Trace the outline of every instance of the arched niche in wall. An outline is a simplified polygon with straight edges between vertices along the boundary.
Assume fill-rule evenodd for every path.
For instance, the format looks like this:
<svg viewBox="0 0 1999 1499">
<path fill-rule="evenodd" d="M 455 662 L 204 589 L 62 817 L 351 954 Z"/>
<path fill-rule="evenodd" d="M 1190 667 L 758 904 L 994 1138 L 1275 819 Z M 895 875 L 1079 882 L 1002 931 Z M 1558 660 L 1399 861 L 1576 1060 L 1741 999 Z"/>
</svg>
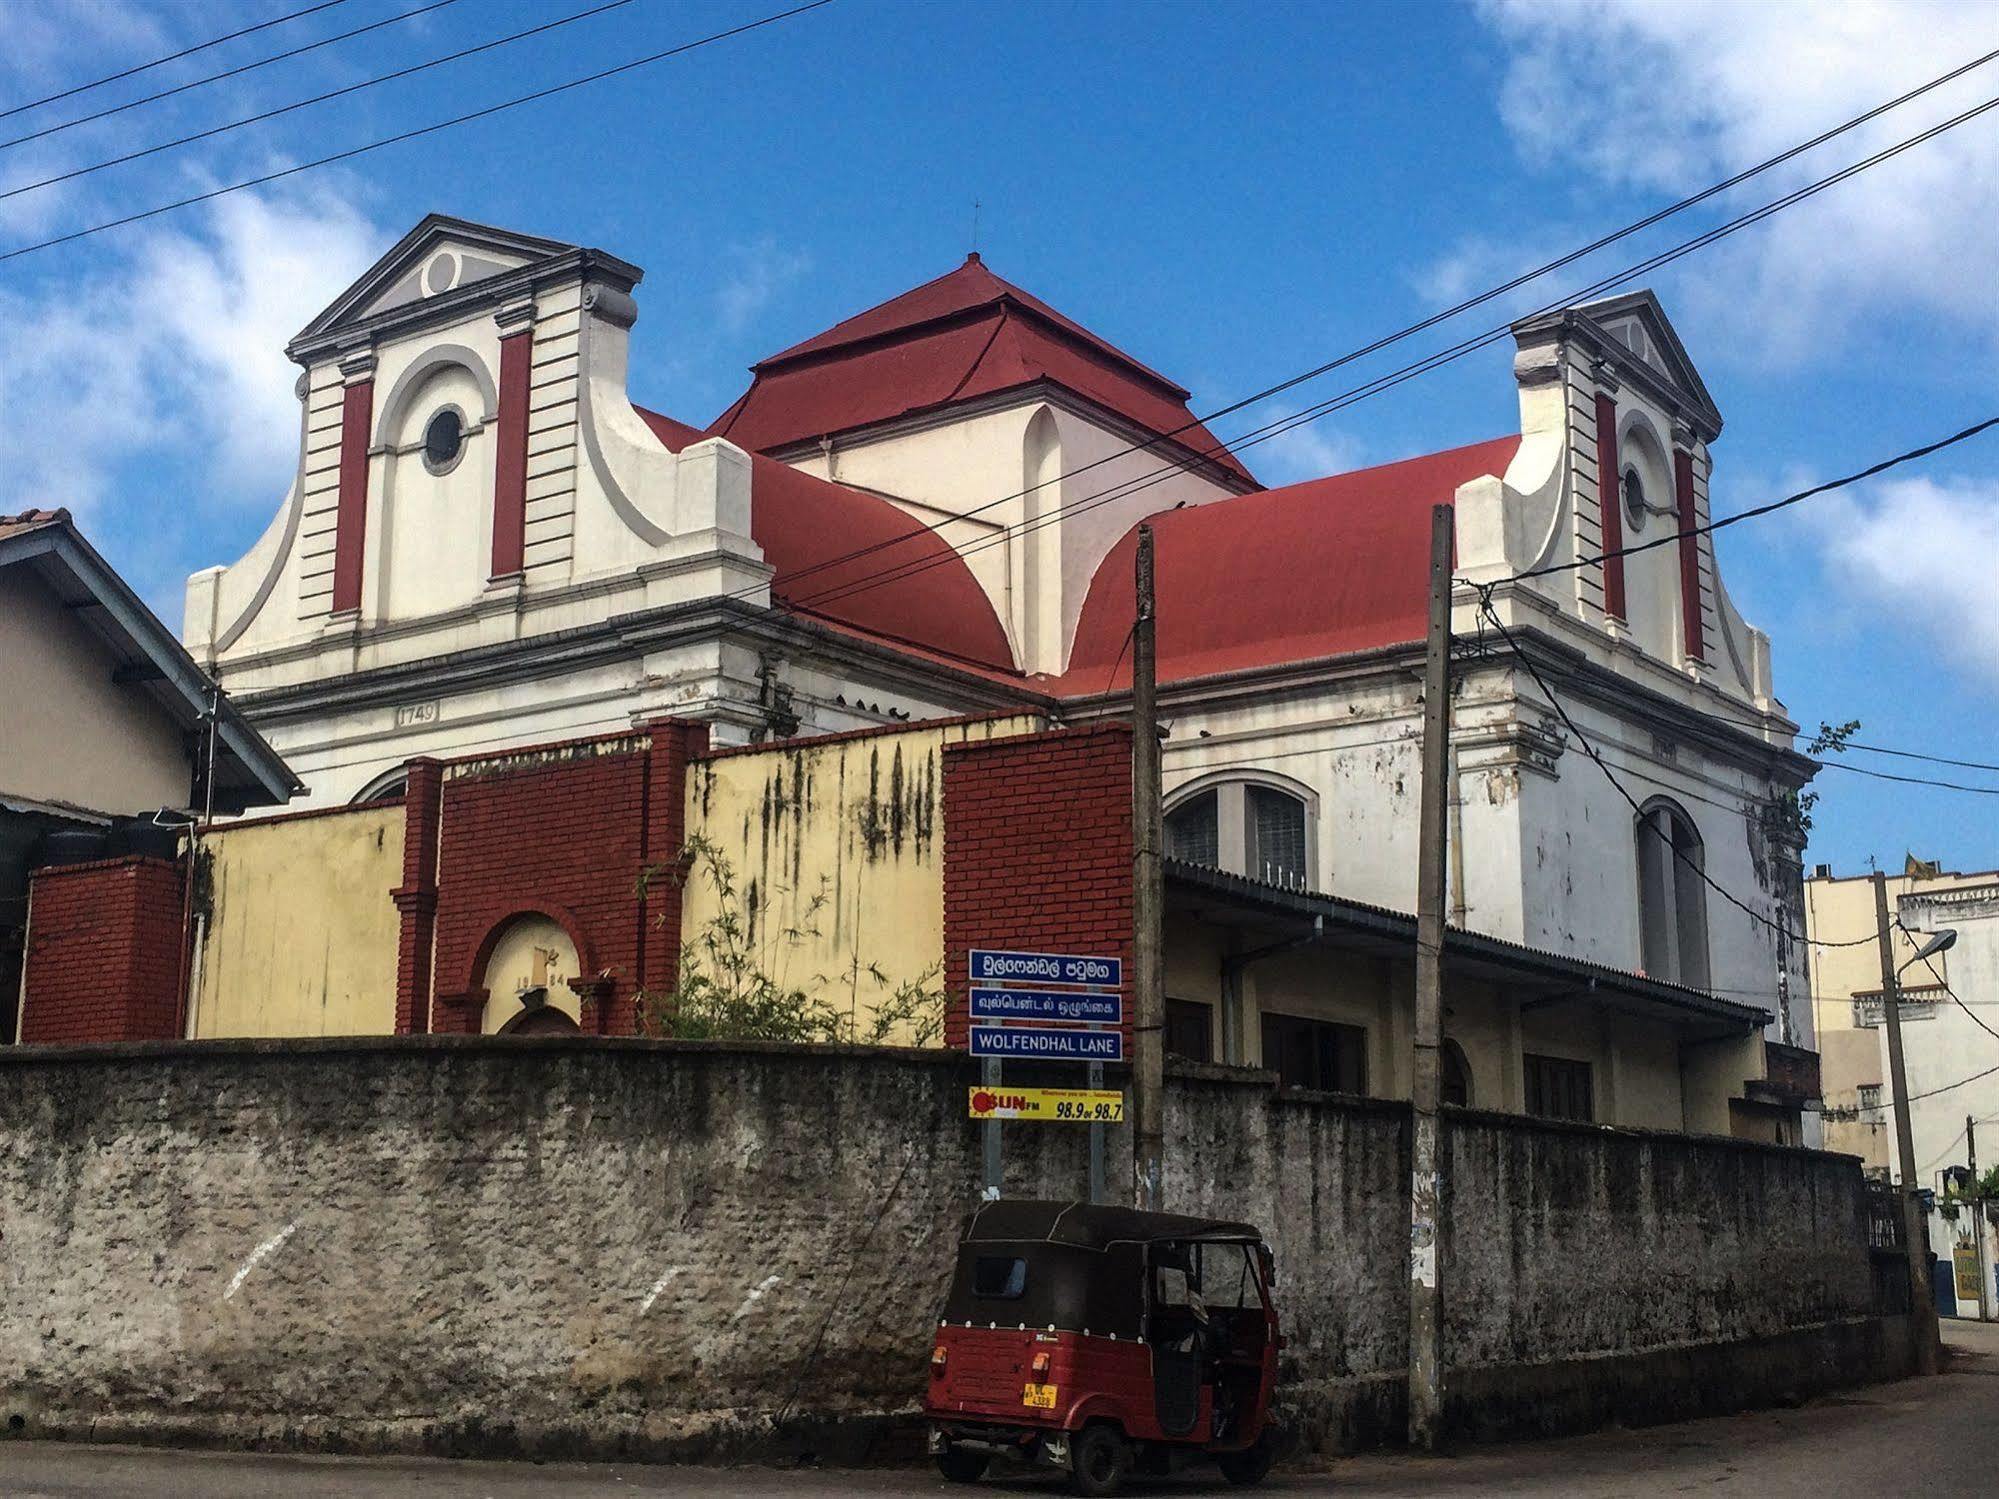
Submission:
<svg viewBox="0 0 1999 1499">
<path fill-rule="evenodd" d="M 1627 410 L 1620 419 L 1618 441 L 1620 518 L 1626 546 L 1640 545 L 1673 534 L 1678 528 L 1671 447 L 1656 423 L 1644 410 Z M 1679 552 L 1670 545 L 1630 554 L 1623 559 L 1626 584 L 1626 622 L 1637 644 L 1655 658 L 1677 665 L 1681 653 Z"/>
<path fill-rule="evenodd" d="M 487 995 L 480 1027 L 482 1034 L 529 1034 L 563 1027 L 544 1011 L 560 1014 L 573 1030 L 580 1019 L 579 997 L 569 984 L 580 972 L 575 943 L 559 921 L 541 913 L 526 913 L 510 918 L 491 945 L 480 982 Z"/>
<path fill-rule="evenodd" d="M 483 594 L 490 569 L 494 470 L 491 435 L 498 406 L 492 373 L 473 351 L 454 344 L 432 348 L 397 376 L 377 413 L 374 449 L 383 472 L 375 494 L 380 516 L 376 612 L 381 619 L 418 618 L 467 603 Z"/>
</svg>

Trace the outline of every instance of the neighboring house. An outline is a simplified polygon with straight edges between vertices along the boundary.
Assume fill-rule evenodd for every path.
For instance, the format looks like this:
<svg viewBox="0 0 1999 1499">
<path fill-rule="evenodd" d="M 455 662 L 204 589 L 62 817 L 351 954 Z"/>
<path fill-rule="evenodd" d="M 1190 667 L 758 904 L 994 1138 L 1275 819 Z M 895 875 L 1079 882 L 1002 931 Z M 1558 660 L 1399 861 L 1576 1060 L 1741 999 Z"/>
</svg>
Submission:
<svg viewBox="0 0 1999 1499">
<path fill-rule="evenodd" d="M 209 716 L 217 701 L 215 683 L 83 537 L 65 510 L 35 510 L 0 518 L 0 694 L 8 706 L 0 712 L 0 1041 L 13 1041 L 27 923 L 30 871 L 40 864 L 173 850 L 174 829 L 210 806 L 224 814 L 282 802 L 300 787 L 283 762 L 225 698 L 215 732 L 213 788 L 207 784 Z"/>
<path fill-rule="evenodd" d="M 1880 961 L 1876 943 L 1861 941 L 1877 929 L 1872 875 L 1834 876 L 1831 865 L 1819 865 L 1805 885 L 1808 933 L 1817 944 L 1812 955 L 1811 996 L 1820 1048 L 1825 1148 L 1859 1157 L 1870 1174 L 1884 1180 L 1899 1177 L 1887 1067 Z M 1972 1024 L 1960 1014 L 1951 1017 L 1943 986 L 1969 955 L 1965 937 L 1958 947 L 1933 957 L 1934 973 L 1921 963 L 1903 972 L 1901 982 L 1903 1030 L 1913 1093 L 1923 1090 L 1912 1078 L 1919 1054 L 1928 1070 L 1942 1072 L 1981 1053 L 1961 1032 Z M 1916 946 L 1893 918 L 1915 927 L 1920 924 L 1904 910 L 1905 903 L 1990 887 L 1999 880 L 1999 871 L 1953 873 L 1910 855 L 1902 873 L 1886 878 L 1892 950 L 1898 968 L 1910 961 Z M 1999 1076 L 1965 1090 L 1989 1089 L 1987 1111 L 1999 1113 Z M 1947 1094 L 1934 1106 L 1958 1115 L 1956 1129 L 1961 1136 L 1963 1109 Z M 1992 1042 L 1993 1061 L 1999 1064 L 1999 1041 Z M 1986 1017 L 1999 1028 L 1999 1013 Z M 1927 1173 L 1920 1185 L 1933 1185 Z"/>
<path fill-rule="evenodd" d="M 1452 773 L 1450 919 L 1467 931 L 1753 1007 L 1772 1016 L 1728 1127 L 1766 1139 L 1801 1137 L 1801 1107 L 1818 1092 L 1805 979 L 1797 791 L 1813 774 L 1774 690 L 1769 642 L 1732 607 L 1708 536 L 1570 567 L 1705 522 L 1719 412 L 1657 301 L 1643 291 L 1516 326 L 1520 432 L 1377 468 L 1267 490 L 1195 420 L 1184 389 L 971 258 L 953 271 L 758 363 L 745 394 L 704 429 L 632 406 L 625 377 L 639 269 L 602 252 L 432 216 L 292 341 L 300 377 L 300 458 L 291 493 L 248 556 L 190 580 L 185 637 L 296 766 L 319 807 L 398 793 L 410 758 L 479 755 L 675 715 L 707 722 L 718 746 L 1000 709 L 1081 721 L 1128 714 L 1134 525 L 1155 525 L 1170 851 L 1181 861 L 1392 912 L 1413 907 L 1421 661 L 1429 507 L 1455 503 L 1457 558 L 1631 797 L 1614 788 L 1460 589 Z M 1184 996 L 1180 1034 L 1232 1062 L 1263 1055 L 1259 1014 L 1349 1024 L 1322 967 L 1246 966 L 1224 996 Z M 1548 1060 L 1603 1095 L 1626 1061 L 1603 1033 L 1605 1001 L 1586 985 L 1536 1002 Z M 1490 1075 L 1471 1079 L 1475 1099 L 1513 1087 Z"/>
</svg>

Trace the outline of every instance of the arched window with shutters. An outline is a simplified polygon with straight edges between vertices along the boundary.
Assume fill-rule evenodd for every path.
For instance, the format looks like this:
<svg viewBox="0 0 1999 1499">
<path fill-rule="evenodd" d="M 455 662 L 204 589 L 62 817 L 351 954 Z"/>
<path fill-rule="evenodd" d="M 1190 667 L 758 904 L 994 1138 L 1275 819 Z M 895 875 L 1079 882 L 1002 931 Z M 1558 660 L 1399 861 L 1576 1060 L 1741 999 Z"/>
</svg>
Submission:
<svg viewBox="0 0 1999 1499">
<path fill-rule="evenodd" d="M 1660 797 L 1646 804 L 1635 827 L 1642 966 L 1648 976 L 1696 988 L 1705 988 L 1709 982 L 1708 944 L 1703 844 L 1692 818 L 1676 803 Z"/>
<path fill-rule="evenodd" d="M 1311 888 L 1315 881 L 1314 837 L 1315 799 L 1309 788 L 1273 775 L 1232 772 L 1203 778 L 1175 791 L 1165 814 L 1165 852 L 1169 858 L 1214 867 L 1286 888 Z"/>
</svg>

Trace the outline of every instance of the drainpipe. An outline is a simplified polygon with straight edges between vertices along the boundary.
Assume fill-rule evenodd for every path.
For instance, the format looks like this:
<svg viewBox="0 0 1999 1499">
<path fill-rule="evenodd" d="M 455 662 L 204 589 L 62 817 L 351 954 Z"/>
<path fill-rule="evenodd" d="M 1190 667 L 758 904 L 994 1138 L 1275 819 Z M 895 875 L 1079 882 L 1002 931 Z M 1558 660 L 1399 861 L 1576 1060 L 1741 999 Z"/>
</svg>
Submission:
<svg viewBox="0 0 1999 1499">
<path fill-rule="evenodd" d="M 1246 1046 L 1241 977 L 1250 966 L 1264 959 L 1318 942 L 1323 936 L 1324 916 L 1314 915 L 1311 934 L 1265 945 L 1225 957 L 1220 965 L 1224 1008 L 1223 1039 L 1223 1062 L 1227 1065 L 1242 1065 Z"/>
</svg>

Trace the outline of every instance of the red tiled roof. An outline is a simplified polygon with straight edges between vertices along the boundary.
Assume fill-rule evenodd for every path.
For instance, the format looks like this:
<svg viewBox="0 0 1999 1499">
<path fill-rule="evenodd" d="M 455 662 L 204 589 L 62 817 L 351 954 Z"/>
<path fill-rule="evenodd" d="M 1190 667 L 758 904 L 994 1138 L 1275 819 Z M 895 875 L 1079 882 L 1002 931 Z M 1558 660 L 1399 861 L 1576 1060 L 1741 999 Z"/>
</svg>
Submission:
<svg viewBox="0 0 1999 1499">
<path fill-rule="evenodd" d="M 1187 391 L 992 272 L 974 255 L 956 269 L 755 364 L 753 384 L 708 430 L 746 448 L 763 452 L 1046 381 L 1061 387 L 1143 429 L 1211 463 L 1241 483 L 1254 486 L 1255 478 L 1192 417 Z"/>
<path fill-rule="evenodd" d="M 880 638 L 989 669 L 1012 672 L 1015 667 L 1007 639 L 988 598 L 967 567 L 934 532 L 880 497 L 816 478 L 774 460 L 752 454 L 751 533 L 776 571 L 771 585 L 773 597 L 791 609 Z M 677 452 L 705 434 L 662 414 L 634 408 L 668 450 Z M 899 570 L 908 564 L 910 576 L 839 597 L 842 587 L 891 567 Z M 823 566 L 869 546 L 880 550 Z"/>
<path fill-rule="evenodd" d="M 1315 659 L 1421 640 L 1425 636 L 1430 506 L 1452 501 L 1457 486 L 1482 475 L 1502 475 L 1520 445 L 1516 435 L 1398 462 L 1152 516 L 1158 608 L 1157 667 L 1160 681 L 1184 680 L 1255 667 Z M 1099 567 L 1083 605 L 1066 673 L 1045 684 L 1060 695 L 1092 695 L 1129 685 L 1131 661 L 1126 642 L 1133 620 L 1134 526 Z"/>
<path fill-rule="evenodd" d="M 52 510 L 32 509 L 13 515 L 0 515 L 0 538 L 21 534 L 48 526 L 69 523 L 71 518 L 67 509 L 60 508 Z"/>
</svg>

